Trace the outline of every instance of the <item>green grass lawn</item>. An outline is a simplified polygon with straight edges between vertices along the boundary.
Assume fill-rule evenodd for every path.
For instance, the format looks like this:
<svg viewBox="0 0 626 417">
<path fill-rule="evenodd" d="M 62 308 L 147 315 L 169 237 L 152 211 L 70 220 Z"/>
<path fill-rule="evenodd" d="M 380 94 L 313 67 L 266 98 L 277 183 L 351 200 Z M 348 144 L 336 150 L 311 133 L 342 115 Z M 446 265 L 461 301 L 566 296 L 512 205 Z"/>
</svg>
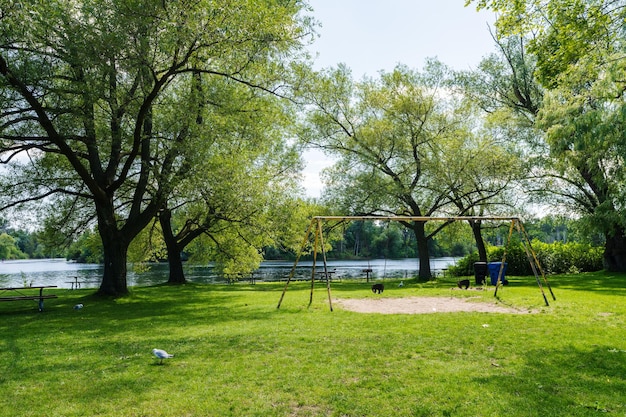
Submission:
<svg viewBox="0 0 626 417">
<path fill-rule="evenodd" d="M 130 297 L 116 300 L 92 299 L 89 290 L 58 290 L 59 299 L 47 300 L 45 312 L 39 313 L 35 302 L 0 303 L 0 415 L 13 416 L 523 416 L 567 416 L 626 415 L 626 276 L 602 273 L 551 277 L 551 283 L 557 298 L 547 308 L 533 278 L 509 277 L 511 284 L 499 291 L 498 298 L 504 305 L 535 310 L 536 314 L 444 313 L 413 315 L 360 314 L 342 310 L 329 311 L 325 286 L 316 287 L 312 306 L 308 309 L 309 283 L 291 283 L 280 309 L 276 308 L 284 284 L 189 285 L 134 288 Z M 438 281 L 420 285 L 413 283 L 400 288 L 388 281 L 383 295 L 373 295 L 366 282 L 333 282 L 332 297 L 345 298 L 424 296 L 470 296 L 493 302 L 493 291 L 450 291 L 454 283 Z M 176 355 L 162 365 L 150 354 L 154 346 Z M 77 303 L 85 304 L 82 310 L 71 309 Z"/>
</svg>

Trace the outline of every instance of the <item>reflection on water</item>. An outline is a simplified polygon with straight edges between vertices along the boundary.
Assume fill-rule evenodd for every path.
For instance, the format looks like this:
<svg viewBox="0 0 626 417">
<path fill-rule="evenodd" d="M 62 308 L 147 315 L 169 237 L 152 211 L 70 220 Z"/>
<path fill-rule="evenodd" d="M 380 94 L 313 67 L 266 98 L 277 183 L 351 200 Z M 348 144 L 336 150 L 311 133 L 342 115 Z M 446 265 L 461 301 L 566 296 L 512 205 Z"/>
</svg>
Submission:
<svg viewBox="0 0 626 417">
<path fill-rule="evenodd" d="M 98 288 L 104 268 L 98 264 L 82 264 L 67 262 L 63 259 L 46 259 L 44 260 L 25 260 L 0 262 L 0 287 L 12 287 L 26 285 L 56 285 L 63 288 L 71 288 L 75 276 L 81 284 L 81 288 Z M 327 268 L 332 274 L 333 279 L 348 279 L 365 278 L 368 274 L 370 279 L 401 278 L 411 278 L 417 276 L 419 261 L 415 258 L 392 260 L 379 259 L 366 261 L 340 260 L 327 261 Z M 168 264 L 154 264 L 146 272 L 135 272 L 129 267 L 128 286 L 143 286 L 159 284 L 168 280 Z M 253 275 L 254 279 L 268 281 L 286 279 L 293 268 L 293 261 L 265 261 Z M 216 274 L 212 266 L 185 265 L 185 274 L 188 281 L 202 283 L 227 283 L 226 279 Z M 312 261 L 300 261 L 296 268 L 294 279 L 301 280 L 310 280 L 312 269 Z M 435 271 L 442 271 L 455 262 L 455 258 L 432 258 L 431 269 Z M 316 264 L 316 272 L 323 273 L 323 263 L 318 260 Z"/>
</svg>

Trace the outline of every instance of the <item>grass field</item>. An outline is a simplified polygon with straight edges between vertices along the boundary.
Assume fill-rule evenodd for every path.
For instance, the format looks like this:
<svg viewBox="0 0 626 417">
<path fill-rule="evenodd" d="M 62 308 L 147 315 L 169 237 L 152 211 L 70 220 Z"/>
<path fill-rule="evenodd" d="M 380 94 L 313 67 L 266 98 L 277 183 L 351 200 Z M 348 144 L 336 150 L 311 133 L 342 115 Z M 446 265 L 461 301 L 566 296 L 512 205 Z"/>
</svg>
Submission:
<svg viewBox="0 0 626 417">
<path fill-rule="evenodd" d="M 280 309 L 276 308 L 284 284 L 189 285 L 134 288 L 130 297 L 114 300 L 94 300 L 88 290 L 58 290 L 59 299 L 46 300 L 46 311 L 39 313 L 34 302 L 0 303 L 0 415 L 9 416 L 508 416 L 626 416 L 626 276 L 601 273 L 551 277 L 556 300 L 547 308 L 533 278 L 509 277 L 511 284 L 498 292 L 499 300 L 505 305 L 537 311 L 533 314 L 468 313 L 402 314 L 363 314 L 340 310 L 330 311 L 324 285 L 316 287 L 312 307 L 308 307 L 309 283 L 291 283 Z M 373 295 L 366 282 L 338 282 L 332 284 L 333 298 L 429 296 L 477 297 L 486 302 L 493 301 L 493 291 L 450 291 L 454 283 L 438 281 L 420 285 L 413 283 L 400 288 L 388 281 L 383 295 Z M 160 365 L 150 351 L 156 346 L 176 355 Z M 82 310 L 71 309 L 77 303 L 85 304 Z"/>
</svg>

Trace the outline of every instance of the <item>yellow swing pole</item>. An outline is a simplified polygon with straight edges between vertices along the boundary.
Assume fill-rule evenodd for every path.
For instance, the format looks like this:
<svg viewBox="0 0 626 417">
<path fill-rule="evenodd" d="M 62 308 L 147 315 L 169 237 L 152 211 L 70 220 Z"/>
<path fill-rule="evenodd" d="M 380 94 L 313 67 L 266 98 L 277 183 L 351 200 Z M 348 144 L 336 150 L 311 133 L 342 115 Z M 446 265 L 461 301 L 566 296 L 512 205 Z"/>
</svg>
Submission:
<svg viewBox="0 0 626 417">
<path fill-rule="evenodd" d="M 279 301 L 277 307 L 278 310 L 280 307 L 290 282 L 294 278 L 296 268 L 300 258 L 303 252 L 311 232 L 314 223 L 314 219 L 312 219 L 308 227 L 298 253 L 294 262 L 294 264 L 291 270 Z"/>
<path fill-rule="evenodd" d="M 319 242 L 320 230 L 320 224 L 321 220 L 316 218 L 317 222 L 317 226 L 315 229 L 314 247 L 313 252 L 313 260 L 311 276 L 311 281 L 310 298 L 309 302 L 308 307 L 312 304 L 314 288 L 315 277 L 316 269 L 316 265 L 317 251 Z"/>
<path fill-rule="evenodd" d="M 322 226 L 321 220 L 318 220 L 318 233 L 320 237 L 320 243 L 322 251 L 323 260 L 324 266 L 324 273 L 326 281 L 329 305 L 331 313 L 333 310 L 329 275 L 328 271 L 326 254 L 324 244 Z M 312 298 L 312 293 L 311 296 Z"/>
<path fill-rule="evenodd" d="M 549 305 L 540 280 L 536 269 L 538 269 L 544 282 L 547 286 L 551 294 L 552 298 L 556 301 L 556 298 L 546 277 L 546 276 L 532 247 L 532 245 L 528 235 L 521 221 L 518 221 L 518 231 L 522 237 L 525 244 L 525 249 L 530 262 L 538 284 L 541 290 L 544 297 L 545 302 L 547 306 Z"/>
</svg>

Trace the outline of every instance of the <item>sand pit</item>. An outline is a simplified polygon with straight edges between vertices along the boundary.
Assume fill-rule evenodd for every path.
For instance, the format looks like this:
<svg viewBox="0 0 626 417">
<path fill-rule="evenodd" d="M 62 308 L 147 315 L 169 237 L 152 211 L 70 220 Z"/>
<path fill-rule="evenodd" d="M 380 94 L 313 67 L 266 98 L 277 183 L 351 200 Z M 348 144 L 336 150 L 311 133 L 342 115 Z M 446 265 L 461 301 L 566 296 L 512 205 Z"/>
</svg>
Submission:
<svg viewBox="0 0 626 417">
<path fill-rule="evenodd" d="M 332 302 L 346 310 L 362 313 L 401 314 L 420 314 L 454 312 L 483 312 L 494 313 L 527 314 L 533 312 L 526 310 L 520 310 L 500 305 L 494 302 L 482 302 L 453 297 L 407 297 L 403 298 L 377 298 L 355 299 L 337 299 Z"/>
</svg>

